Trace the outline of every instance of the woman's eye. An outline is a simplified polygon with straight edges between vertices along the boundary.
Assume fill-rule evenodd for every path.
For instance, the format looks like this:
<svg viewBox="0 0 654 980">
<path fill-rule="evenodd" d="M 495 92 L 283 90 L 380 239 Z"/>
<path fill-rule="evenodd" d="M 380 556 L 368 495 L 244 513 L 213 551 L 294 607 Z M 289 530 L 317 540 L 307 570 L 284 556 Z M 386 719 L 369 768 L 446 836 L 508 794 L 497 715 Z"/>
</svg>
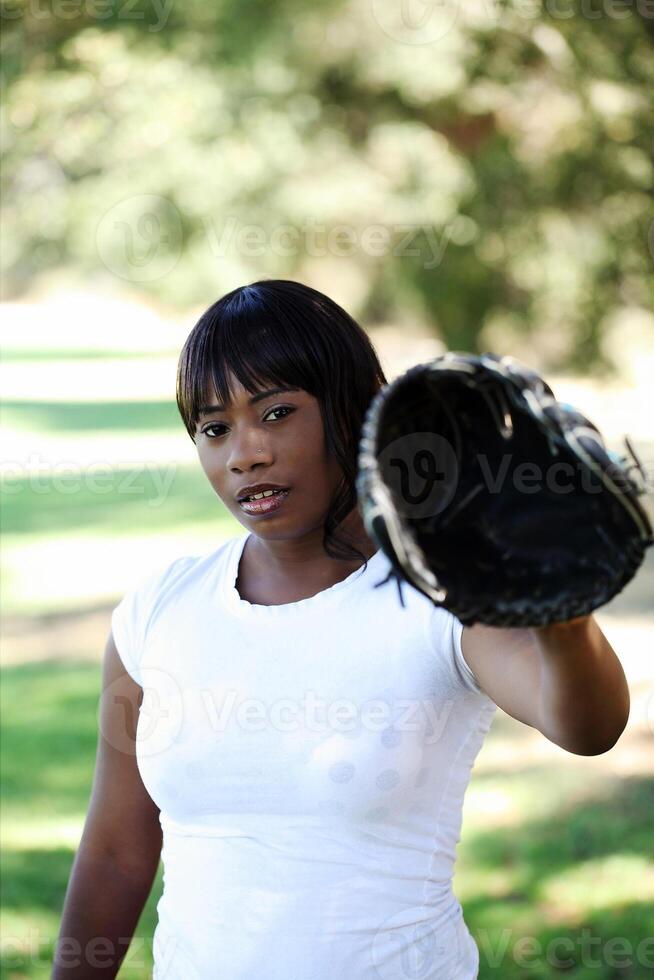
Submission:
<svg viewBox="0 0 654 980">
<path fill-rule="evenodd" d="M 223 434 L 220 432 L 212 435 L 211 433 L 221 429 L 225 429 L 224 425 L 220 423 L 213 423 L 205 427 L 202 433 L 212 438 L 216 438 Z M 270 415 L 275 413 L 282 412 L 289 414 L 296 410 L 294 408 L 282 406 L 269 410 L 269 411 L 264 418 L 266 418 Z M 287 417 L 284 414 L 282 418 Z M 277 421 L 277 419 L 273 419 L 273 421 Z"/>
<path fill-rule="evenodd" d="M 208 426 L 203 430 L 203 434 L 210 436 L 213 438 L 216 436 L 211 435 L 211 431 L 225 427 L 217 424 L 213 424 Z"/>
</svg>

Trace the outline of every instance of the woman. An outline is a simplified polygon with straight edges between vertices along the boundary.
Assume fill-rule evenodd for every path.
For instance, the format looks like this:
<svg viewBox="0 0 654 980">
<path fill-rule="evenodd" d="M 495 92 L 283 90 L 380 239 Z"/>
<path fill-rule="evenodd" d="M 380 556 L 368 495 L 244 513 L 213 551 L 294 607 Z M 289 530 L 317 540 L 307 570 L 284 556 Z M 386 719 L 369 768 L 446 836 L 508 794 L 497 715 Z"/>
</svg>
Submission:
<svg viewBox="0 0 654 980">
<path fill-rule="evenodd" d="M 154 940 L 154 980 L 309 980 L 401 978 L 474 980 L 480 959 L 451 886 L 465 789 L 497 705 L 540 729 L 573 752 L 597 751 L 599 743 L 583 742 L 579 704 L 570 722 L 561 708 L 561 691 L 542 665 L 552 649 L 529 631 L 465 630 L 456 618 L 415 590 L 404 590 L 406 607 L 400 605 L 392 582 L 382 588 L 391 565 L 367 534 L 357 508 L 355 486 L 359 433 L 370 401 L 386 379 L 367 334 L 336 303 L 308 286 L 272 279 L 236 289 L 211 306 L 195 325 L 180 354 L 177 397 L 179 409 L 209 483 L 245 531 L 204 554 L 180 557 L 127 593 L 113 612 L 104 665 L 98 762 L 90 808 L 66 897 L 55 977 L 116 976 L 162 857 L 165 877 Z M 606 717 L 604 752 L 621 723 L 622 671 L 604 647 L 592 665 Z M 488 637 L 505 637 L 504 670 Z M 550 687 L 537 688 L 540 668 Z M 605 707 L 609 689 L 616 710 Z"/>
</svg>

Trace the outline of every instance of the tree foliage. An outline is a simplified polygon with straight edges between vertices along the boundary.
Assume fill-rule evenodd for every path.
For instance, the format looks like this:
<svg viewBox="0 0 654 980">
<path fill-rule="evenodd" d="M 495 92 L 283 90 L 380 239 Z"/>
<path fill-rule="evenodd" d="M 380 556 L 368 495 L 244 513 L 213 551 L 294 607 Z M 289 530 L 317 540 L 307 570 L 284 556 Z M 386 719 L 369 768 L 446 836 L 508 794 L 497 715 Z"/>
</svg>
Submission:
<svg viewBox="0 0 654 980">
<path fill-rule="evenodd" d="M 180 308 L 207 304 L 230 287 L 268 275 L 303 279 L 324 288 L 366 322 L 416 319 L 434 328 L 452 349 L 510 349 L 513 338 L 531 337 L 553 365 L 607 366 L 602 335 L 621 310 L 648 305 L 653 256 L 651 201 L 654 130 L 651 119 L 653 7 L 625 0 L 480 0 L 427 3 L 423 0 L 278 0 L 277 4 L 159 0 L 12 0 L 4 5 L 3 268 L 5 299 L 23 294 L 52 269 L 96 283 L 106 277 Z"/>
</svg>

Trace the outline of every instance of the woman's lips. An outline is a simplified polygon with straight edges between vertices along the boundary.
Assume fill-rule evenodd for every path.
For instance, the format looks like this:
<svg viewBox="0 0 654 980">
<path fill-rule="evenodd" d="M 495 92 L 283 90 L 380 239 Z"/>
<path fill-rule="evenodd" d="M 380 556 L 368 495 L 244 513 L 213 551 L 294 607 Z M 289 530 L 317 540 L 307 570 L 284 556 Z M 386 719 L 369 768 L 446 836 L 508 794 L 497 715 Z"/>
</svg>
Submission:
<svg viewBox="0 0 654 980">
<path fill-rule="evenodd" d="M 254 515 L 267 514 L 277 510 L 281 507 L 290 493 L 290 489 L 286 489 L 258 500 L 240 501 L 239 504 L 243 511 L 249 514 Z"/>
</svg>

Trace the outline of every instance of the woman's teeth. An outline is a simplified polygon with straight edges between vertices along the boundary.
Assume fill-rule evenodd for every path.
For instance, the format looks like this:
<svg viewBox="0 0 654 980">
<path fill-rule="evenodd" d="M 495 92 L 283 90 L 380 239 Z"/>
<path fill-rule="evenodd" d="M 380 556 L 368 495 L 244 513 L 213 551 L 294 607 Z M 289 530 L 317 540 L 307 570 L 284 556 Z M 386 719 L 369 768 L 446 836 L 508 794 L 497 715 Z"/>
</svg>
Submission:
<svg viewBox="0 0 654 980">
<path fill-rule="evenodd" d="M 256 500 L 281 492 L 281 490 L 267 490 L 260 493 L 255 494 L 245 498 L 243 498 L 247 501 L 252 500 Z"/>
</svg>

